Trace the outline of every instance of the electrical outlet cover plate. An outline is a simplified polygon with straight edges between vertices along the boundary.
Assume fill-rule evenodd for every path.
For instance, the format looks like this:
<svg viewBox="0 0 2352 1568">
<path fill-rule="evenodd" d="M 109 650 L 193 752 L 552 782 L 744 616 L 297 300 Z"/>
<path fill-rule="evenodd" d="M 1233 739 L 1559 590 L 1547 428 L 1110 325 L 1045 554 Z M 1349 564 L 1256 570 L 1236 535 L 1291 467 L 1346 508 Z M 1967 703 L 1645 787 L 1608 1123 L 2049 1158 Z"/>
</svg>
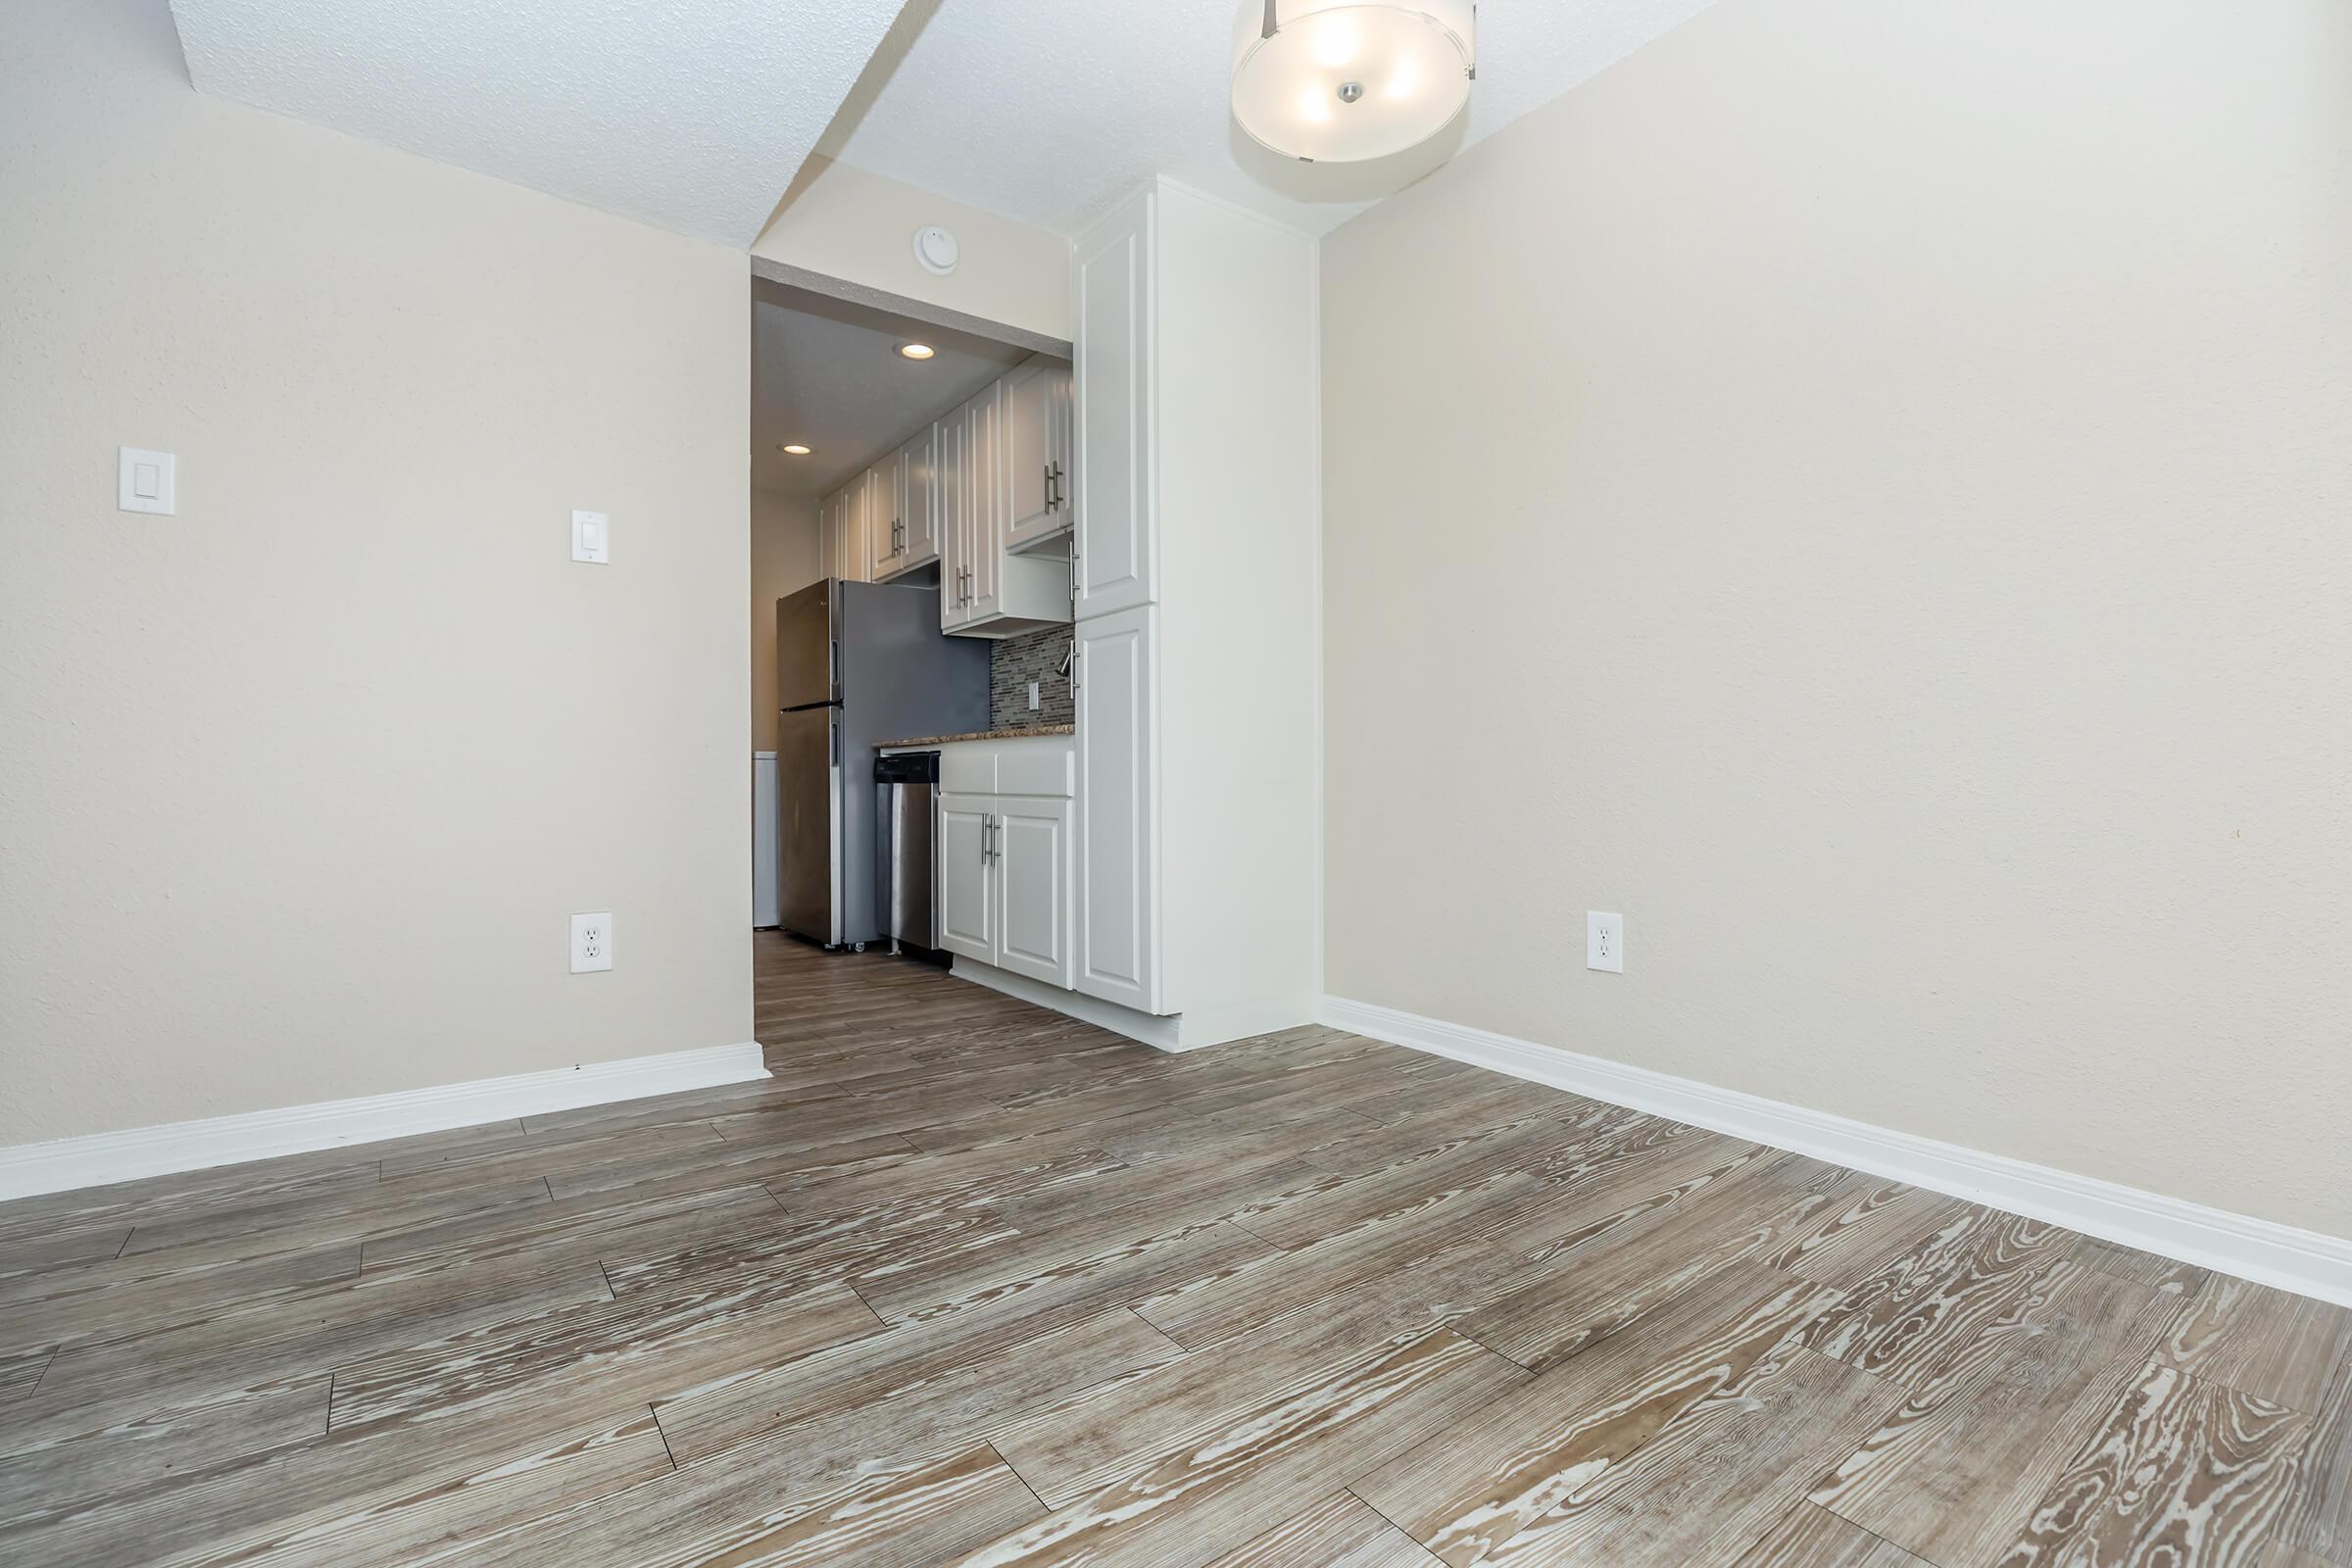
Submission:
<svg viewBox="0 0 2352 1568">
<path fill-rule="evenodd" d="M 612 967 L 612 915 L 609 912 L 576 913 L 571 916 L 570 968 L 573 973 L 610 971 Z"/>
<path fill-rule="evenodd" d="M 1619 912 L 1588 911 L 1588 968 L 1596 971 L 1623 973 L 1624 917 Z"/>
</svg>

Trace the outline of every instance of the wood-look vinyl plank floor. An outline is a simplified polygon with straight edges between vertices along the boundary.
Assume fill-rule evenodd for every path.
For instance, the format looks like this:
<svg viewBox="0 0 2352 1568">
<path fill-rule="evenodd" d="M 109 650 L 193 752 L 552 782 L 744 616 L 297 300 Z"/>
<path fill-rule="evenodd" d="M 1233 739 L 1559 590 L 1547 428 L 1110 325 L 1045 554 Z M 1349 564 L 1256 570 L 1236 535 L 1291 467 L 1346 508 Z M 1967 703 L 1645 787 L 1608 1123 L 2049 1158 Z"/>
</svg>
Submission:
<svg viewBox="0 0 2352 1568">
<path fill-rule="evenodd" d="M 2268 1556 L 2274 1526 L 2295 1494 L 2299 1460 L 2310 1435 L 2311 1418 L 2161 1363 L 2152 1363 L 2125 1392 L 2033 1511 L 2006 1559 L 2075 1567 L 2123 1562 L 2189 1562 L 2258 1566 Z"/>
<path fill-rule="evenodd" d="M 23 1280 L 14 1292 L 0 1292 L 0 1354 L 44 1345 L 59 1348 L 136 1338 L 244 1310 L 359 1277 L 362 1252 L 360 1243 L 341 1243 L 252 1259 L 173 1266 L 146 1253 Z"/>
<path fill-rule="evenodd" d="M 0 1561 L 410 1568 L 415 1565 L 1152 1564 L 1168 1568 L 1416 1568 L 1575 1563 L 1616 1568 L 2352 1568 L 2352 1312 L 1894 1183 L 1318 1026 L 1172 1057 L 918 965 L 758 937 L 755 995 L 767 1080 L 0 1204 Z"/>
<path fill-rule="evenodd" d="M 1799 1502 L 1781 1518 L 1766 1535 L 1738 1559 L 1738 1568 L 1931 1568 L 1921 1559 L 1809 1502 Z"/>
<path fill-rule="evenodd" d="M 1208 1568 L 1438 1568 L 1438 1559 L 1348 1491 L 1338 1492 L 1213 1561 Z"/>
</svg>

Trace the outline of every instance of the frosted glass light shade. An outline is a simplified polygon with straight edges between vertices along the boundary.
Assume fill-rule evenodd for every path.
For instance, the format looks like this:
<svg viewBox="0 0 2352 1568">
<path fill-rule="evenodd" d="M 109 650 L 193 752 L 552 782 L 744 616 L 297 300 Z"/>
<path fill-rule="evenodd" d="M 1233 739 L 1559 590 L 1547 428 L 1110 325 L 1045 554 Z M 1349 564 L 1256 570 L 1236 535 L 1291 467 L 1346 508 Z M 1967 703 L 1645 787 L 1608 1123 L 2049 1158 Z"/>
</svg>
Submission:
<svg viewBox="0 0 2352 1568">
<path fill-rule="evenodd" d="M 1352 162 L 1391 156 L 1429 138 L 1450 122 L 1467 100 L 1474 62 L 1473 8 L 1468 0 L 1420 0 L 1411 4 L 1369 4 L 1354 0 L 1278 0 L 1274 35 L 1264 36 L 1265 0 L 1245 0 L 1236 25 L 1232 95 L 1233 117 L 1253 139 L 1282 155 L 1316 162 Z"/>
</svg>

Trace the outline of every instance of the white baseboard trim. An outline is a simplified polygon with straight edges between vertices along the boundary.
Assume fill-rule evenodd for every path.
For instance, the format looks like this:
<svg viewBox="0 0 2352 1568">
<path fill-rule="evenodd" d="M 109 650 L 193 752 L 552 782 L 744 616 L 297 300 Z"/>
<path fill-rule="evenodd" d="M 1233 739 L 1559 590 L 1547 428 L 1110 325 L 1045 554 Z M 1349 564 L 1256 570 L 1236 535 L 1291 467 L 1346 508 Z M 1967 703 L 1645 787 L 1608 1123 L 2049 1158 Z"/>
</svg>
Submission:
<svg viewBox="0 0 2352 1568">
<path fill-rule="evenodd" d="M 2326 1301 L 2352 1307 L 2352 1242 L 1687 1079 L 1362 1002 L 1326 995 L 1318 1018 L 1324 1024 L 1879 1175 Z"/>
<path fill-rule="evenodd" d="M 760 1044 L 747 1042 L 319 1103 L 271 1109 L 0 1149 L 0 1200 L 464 1127 L 630 1100 L 768 1078 Z"/>
<path fill-rule="evenodd" d="M 951 973 L 956 977 L 1117 1033 L 1165 1052 L 1176 1053 L 1191 1049 L 1180 1041 L 1180 1015 L 1152 1015 L 959 956 L 953 960 Z"/>
</svg>

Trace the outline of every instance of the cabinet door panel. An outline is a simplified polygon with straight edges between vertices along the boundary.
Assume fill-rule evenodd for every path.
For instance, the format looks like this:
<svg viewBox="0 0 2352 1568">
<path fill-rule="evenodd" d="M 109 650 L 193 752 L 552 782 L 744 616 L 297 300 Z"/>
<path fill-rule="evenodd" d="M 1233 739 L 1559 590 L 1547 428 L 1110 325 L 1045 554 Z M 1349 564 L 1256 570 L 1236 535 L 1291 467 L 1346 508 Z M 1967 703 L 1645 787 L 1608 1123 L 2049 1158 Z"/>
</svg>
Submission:
<svg viewBox="0 0 2352 1568">
<path fill-rule="evenodd" d="M 871 575 L 869 521 L 870 515 L 870 474 L 854 479 L 844 494 L 844 523 L 842 539 L 843 554 L 837 574 L 846 580 L 868 581 Z"/>
<path fill-rule="evenodd" d="M 1153 735 L 1156 681 L 1153 609 L 1148 607 L 1078 621 L 1077 706 L 1079 822 L 1079 900 L 1075 990 L 1147 1012 L 1162 1011 L 1158 966 L 1157 838 L 1157 781 Z"/>
<path fill-rule="evenodd" d="M 839 579 L 848 580 L 853 574 L 850 564 L 851 541 L 851 490 L 843 490 L 827 504 L 827 548 L 824 568 L 827 575 Z"/>
<path fill-rule="evenodd" d="M 927 427 L 901 451 L 904 492 L 900 554 L 894 570 L 903 571 L 934 562 L 940 556 L 938 479 L 936 454 L 936 427 Z"/>
<path fill-rule="evenodd" d="M 996 928 L 993 866 L 988 853 L 993 837 L 993 798 L 952 794 L 941 796 L 935 855 L 939 884 L 939 930 L 942 949 L 983 962 L 996 962 Z"/>
<path fill-rule="evenodd" d="M 993 384 L 966 406 L 970 416 L 966 431 L 966 619 L 994 613 L 1000 609 L 999 570 L 1003 548 L 1006 502 L 1004 453 L 1003 381 Z"/>
<path fill-rule="evenodd" d="M 943 629 L 957 625 L 969 618 L 964 600 L 965 585 L 963 571 L 968 553 L 968 474 L 967 450 L 968 416 L 960 409 L 935 423 L 934 432 L 939 493 L 940 579 Z"/>
<path fill-rule="evenodd" d="M 997 960 L 1000 966 L 1065 989 L 1071 985 L 1073 957 L 1070 925 L 1070 803 L 1063 800 L 997 799 L 997 877 L 1000 891 Z"/>
<path fill-rule="evenodd" d="M 1075 613 L 1081 618 L 1131 609 L 1155 599 L 1155 435 L 1152 395 L 1152 199 L 1147 194 L 1084 239 L 1073 260 L 1078 328 L 1075 370 L 1073 451 L 1068 491 L 1075 503 L 1076 536 Z"/>
<path fill-rule="evenodd" d="M 876 466 L 865 477 L 868 499 L 868 579 L 879 581 L 897 569 L 900 522 L 903 516 L 903 464 L 896 453 Z"/>
<path fill-rule="evenodd" d="M 1054 369 L 1046 364 L 1033 364 L 1016 370 L 1005 378 L 1003 404 L 1007 502 L 1006 543 L 1011 548 L 1054 534 L 1061 524 L 1057 511 L 1051 506 L 1054 489 L 1053 466 Z"/>
<path fill-rule="evenodd" d="M 1071 473 L 1074 444 L 1072 427 L 1073 410 L 1073 372 L 1067 368 L 1056 368 L 1051 374 L 1051 403 L 1049 422 L 1049 460 L 1054 475 L 1053 505 L 1059 528 L 1073 529 L 1075 516 L 1074 482 Z"/>
</svg>

